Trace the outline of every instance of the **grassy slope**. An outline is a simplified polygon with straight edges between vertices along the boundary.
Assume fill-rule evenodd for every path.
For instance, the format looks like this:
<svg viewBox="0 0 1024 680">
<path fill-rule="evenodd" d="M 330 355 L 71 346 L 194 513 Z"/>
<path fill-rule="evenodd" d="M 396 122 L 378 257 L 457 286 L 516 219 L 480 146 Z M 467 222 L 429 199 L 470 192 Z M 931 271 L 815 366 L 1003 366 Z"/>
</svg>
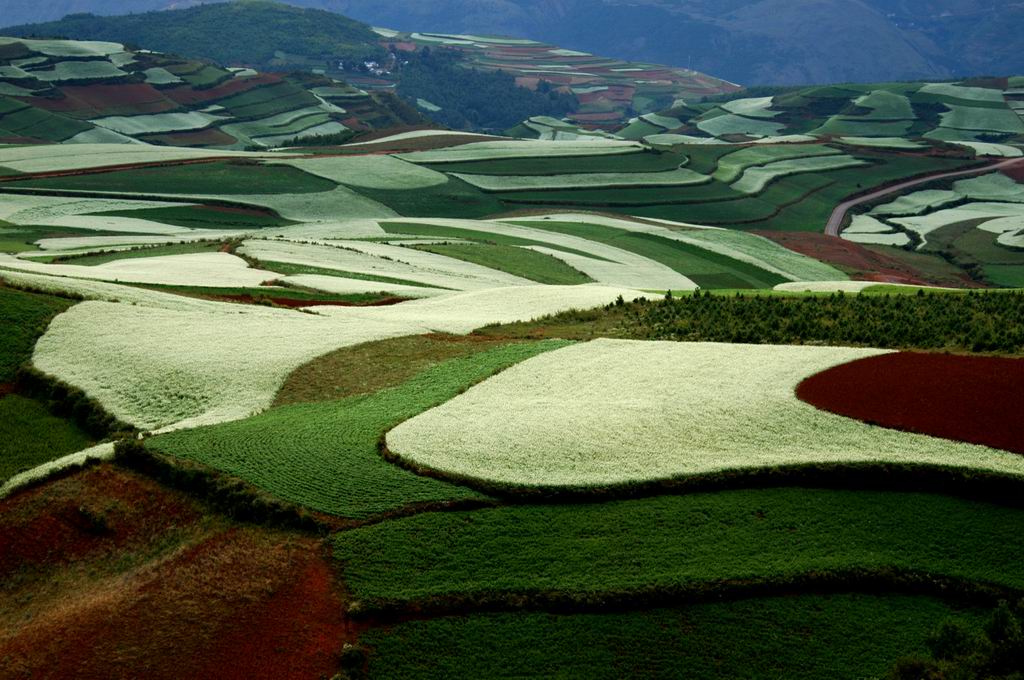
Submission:
<svg viewBox="0 0 1024 680">
<path fill-rule="evenodd" d="M 51 415 L 40 402 L 17 395 L 9 395 L 0 399 L 0 483 L 21 471 L 85 448 L 93 442 L 88 435 L 64 419 Z"/>
<path fill-rule="evenodd" d="M 19 186 L 66 190 L 79 190 L 140 193 L 241 195 L 311 193 L 328 191 L 336 187 L 334 183 L 287 166 L 229 162 L 215 162 L 196 166 L 190 165 L 167 166 L 53 178 L 19 181 Z"/>
<path fill-rule="evenodd" d="M 329 402 L 281 406 L 245 420 L 162 435 L 149 440 L 149 447 L 168 454 L 193 460 L 244 479 L 282 499 L 341 517 L 364 518 L 395 510 L 411 504 L 483 499 L 480 494 L 456 485 L 416 475 L 384 461 L 377 451 L 378 441 L 387 430 L 422 411 L 450 399 L 469 386 L 506 367 L 536 354 L 565 345 L 560 341 L 508 345 L 468 357 L 454 359 L 424 371 L 403 384 L 376 393 Z"/>
<path fill-rule="evenodd" d="M 546 613 L 486 614 L 402 623 L 387 631 L 376 629 L 360 639 L 370 649 L 369 678 L 518 678 L 625 677 L 636 678 L 673 677 L 700 680 L 743 678 L 754 680 L 784 678 L 791 680 L 845 679 L 881 676 L 898 656 L 925 652 L 923 641 L 938 622 L 952 616 L 973 623 L 981 617 L 974 610 L 960 611 L 939 600 L 919 596 L 846 594 L 829 596 L 807 595 L 701 604 L 682 609 L 656 609 L 642 612 L 564 615 Z"/>
<path fill-rule="evenodd" d="M 83 448 L 90 443 L 88 436 L 70 423 L 51 415 L 39 402 L 16 395 L 0 397 L 0 482 L 19 471 Z M 0 287 L 0 329 L 5 340 L 0 345 L 0 383 L 13 381 L 17 368 L 29 360 L 36 341 L 45 331 L 47 325 L 54 316 L 70 307 L 74 301 L 47 295 L 37 294 Z"/>
<path fill-rule="evenodd" d="M 36 341 L 44 332 L 51 319 L 73 305 L 73 301 L 49 295 L 29 293 L 0 286 L 0 327 L 4 340 L 0 345 L 0 383 L 13 381 L 17 368 L 29 360 Z"/>
<path fill-rule="evenodd" d="M 593 282 L 591 278 L 554 257 L 550 255 L 514 246 L 491 244 L 438 244 L 434 245 L 419 246 L 420 249 L 491 268 L 544 284 L 557 285 L 571 285 Z"/>
<path fill-rule="evenodd" d="M 701 592 L 730 581 L 782 583 L 808 574 L 845 580 L 843 573 L 912 570 L 937 576 L 1023 589 L 1024 577 L 1018 565 L 1024 538 L 1018 530 L 1024 511 L 941 496 L 911 493 L 774 488 L 662 497 L 595 504 L 516 506 L 467 512 L 425 514 L 336 534 L 333 554 L 345 564 L 346 580 L 354 596 L 370 607 L 377 603 L 428 601 L 435 598 L 474 602 L 493 596 L 501 601 L 509 594 L 563 597 L 601 602 L 601 593 L 630 594 Z"/>
</svg>

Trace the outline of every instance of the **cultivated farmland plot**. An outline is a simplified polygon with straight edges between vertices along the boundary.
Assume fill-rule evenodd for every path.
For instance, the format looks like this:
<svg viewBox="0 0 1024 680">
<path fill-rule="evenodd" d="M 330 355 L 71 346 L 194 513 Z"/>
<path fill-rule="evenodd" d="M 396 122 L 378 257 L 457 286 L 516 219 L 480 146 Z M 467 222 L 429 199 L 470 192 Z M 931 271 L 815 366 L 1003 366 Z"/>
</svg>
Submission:
<svg viewBox="0 0 1024 680">
<path fill-rule="evenodd" d="M 876 427 L 820 411 L 798 400 L 794 392 L 801 379 L 835 365 L 883 352 L 865 349 L 734 345 L 597 340 L 542 355 L 510 369 L 449 402 L 403 424 L 387 434 L 388 449 L 408 461 L 460 479 L 471 479 L 507 487 L 580 487 L 630 484 L 728 471 L 813 464 L 884 462 L 980 469 L 1015 476 L 1024 475 L 1024 458 L 1010 453 Z"/>
</svg>

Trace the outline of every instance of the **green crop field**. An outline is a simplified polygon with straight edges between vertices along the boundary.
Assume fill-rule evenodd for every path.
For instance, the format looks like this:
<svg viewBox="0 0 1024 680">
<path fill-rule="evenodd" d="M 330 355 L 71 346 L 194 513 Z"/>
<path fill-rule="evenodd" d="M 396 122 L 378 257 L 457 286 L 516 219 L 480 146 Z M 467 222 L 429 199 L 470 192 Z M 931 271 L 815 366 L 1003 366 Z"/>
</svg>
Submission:
<svg viewBox="0 0 1024 680">
<path fill-rule="evenodd" d="M 439 244 L 419 246 L 420 249 L 503 271 L 539 283 L 554 285 L 571 285 L 592 282 L 591 278 L 550 255 L 515 246 L 492 244 Z"/>
<path fill-rule="evenodd" d="M 30 358 L 35 341 L 43 334 L 49 321 L 56 315 L 72 306 L 74 301 L 48 295 L 20 291 L 0 286 L 0 327 L 3 331 L 4 341 L 0 346 L 0 383 L 13 381 L 16 370 Z"/>
<path fill-rule="evenodd" d="M 204 163 L 201 167 L 190 165 L 145 168 L 75 176 L 20 181 L 19 186 L 66 190 L 80 190 L 152 194 L 201 195 L 208 194 L 231 195 L 315 193 L 329 191 L 335 187 L 334 183 L 287 166 L 229 162 Z"/>
<path fill-rule="evenodd" d="M 926 651 L 924 642 L 939 620 L 953 619 L 979 625 L 983 617 L 975 610 L 963 610 L 936 598 L 902 595 L 806 595 L 697 604 L 686 608 L 595 614 L 509 613 L 456 616 L 401 623 L 388 630 L 373 630 L 360 639 L 369 652 L 368 678 L 451 679 L 546 677 L 683 677 L 698 680 L 745 678 L 753 680 L 881 677 L 899 656 Z"/>
<path fill-rule="evenodd" d="M 150 220 L 161 223 L 198 229 L 253 228 L 284 226 L 292 222 L 266 212 L 219 209 L 215 207 L 197 205 L 100 212 L 95 214 L 102 216 L 129 217 Z"/>
<path fill-rule="evenodd" d="M 591 504 L 518 506 L 460 512 L 426 514 L 341 533 L 334 538 L 334 555 L 344 566 L 347 582 L 360 608 L 373 610 L 410 602 L 439 607 L 532 599 L 539 602 L 597 602 L 617 597 L 626 602 L 658 602 L 658 594 L 668 597 L 738 589 L 761 583 L 781 588 L 800 582 L 854 583 L 858 574 L 877 574 L 898 581 L 900 574 L 924 574 L 958 583 L 989 584 L 1012 591 L 1024 590 L 1024 578 L 1018 559 L 1024 540 L 1018 529 L 1022 510 L 926 494 L 782 488 L 728 491 Z M 416 540 L 416 536 L 432 536 L 431 542 Z"/>
<path fill-rule="evenodd" d="M 40 402 L 17 395 L 0 396 L 0 485 L 14 474 L 85 448 L 93 443 L 88 435 L 66 420 L 51 414 Z"/>
<path fill-rule="evenodd" d="M 195 461 L 246 480 L 282 499 L 318 511 L 349 518 L 366 518 L 418 504 L 478 501 L 485 497 L 467 488 L 413 474 L 384 461 L 377 451 L 378 441 L 385 432 L 402 421 L 447 400 L 470 385 L 511 364 L 564 345 L 559 340 L 494 348 L 466 358 L 457 358 L 428 369 L 408 381 L 372 394 L 319 403 L 299 403 L 275 408 L 248 419 L 162 435 L 149 440 L 149 447 L 166 454 Z"/>
<path fill-rule="evenodd" d="M 631 232 L 599 225 L 535 221 L 528 224 L 533 227 L 581 237 L 615 246 L 659 262 L 688 277 L 702 287 L 717 288 L 753 288 L 770 287 L 783 282 L 785 278 L 756 266 L 689 244 L 646 233 Z"/>
<path fill-rule="evenodd" d="M 104 253 L 92 255 L 72 256 L 65 258 L 58 257 L 56 261 L 69 264 L 93 266 L 126 259 L 212 252 L 219 252 L 224 244 L 218 241 L 174 244 L 162 246 L 140 248 L 109 253 Z"/>
</svg>

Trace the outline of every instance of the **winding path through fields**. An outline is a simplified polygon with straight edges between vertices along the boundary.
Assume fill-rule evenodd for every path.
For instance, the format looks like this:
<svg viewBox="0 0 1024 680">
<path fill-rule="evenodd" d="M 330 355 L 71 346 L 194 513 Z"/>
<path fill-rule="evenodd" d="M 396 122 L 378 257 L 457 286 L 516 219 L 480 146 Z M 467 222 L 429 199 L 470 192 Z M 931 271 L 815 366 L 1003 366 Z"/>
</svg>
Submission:
<svg viewBox="0 0 1024 680">
<path fill-rule="evenodd" d="M 1016 165 L 1024 165 L 1024 158 L 1019 157 L 1000 161 L 965 170 L 951 171 L 925 176 L 891 185 L 845 201 L 835 207 L 825 227 L 825 235 L 838 237 L 847 213 L 856 206 L 887 195 L 898 193 L 910 188 L 938 180 L 965 177 L 1001 170 Z"/>
</svg>

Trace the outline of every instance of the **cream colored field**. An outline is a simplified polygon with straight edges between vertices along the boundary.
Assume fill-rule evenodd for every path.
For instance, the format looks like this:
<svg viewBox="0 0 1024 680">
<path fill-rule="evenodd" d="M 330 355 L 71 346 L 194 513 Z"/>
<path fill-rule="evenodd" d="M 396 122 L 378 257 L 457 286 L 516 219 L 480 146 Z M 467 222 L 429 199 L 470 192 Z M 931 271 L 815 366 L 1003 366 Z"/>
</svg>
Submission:
<svg viewBox="0 0 1024 680">
<path fill-rule="evenodd" d="M 403 423 L 387 435 L 388 448 L 406 461 L 457 477 L 522 487 L 581 487 L 626 484 L 737 470 L 796 465 L 883 462 L 968 468 L 1024 477 L 1024 457 L 992 449 L 876 427 L 819 410 L 796 399 L 795 388 L 802 379 L 838 364 L 883 353 L 881 349 L 597 340 L 546 353 L 509 369 L 440 406 Z"/>
</svg>

